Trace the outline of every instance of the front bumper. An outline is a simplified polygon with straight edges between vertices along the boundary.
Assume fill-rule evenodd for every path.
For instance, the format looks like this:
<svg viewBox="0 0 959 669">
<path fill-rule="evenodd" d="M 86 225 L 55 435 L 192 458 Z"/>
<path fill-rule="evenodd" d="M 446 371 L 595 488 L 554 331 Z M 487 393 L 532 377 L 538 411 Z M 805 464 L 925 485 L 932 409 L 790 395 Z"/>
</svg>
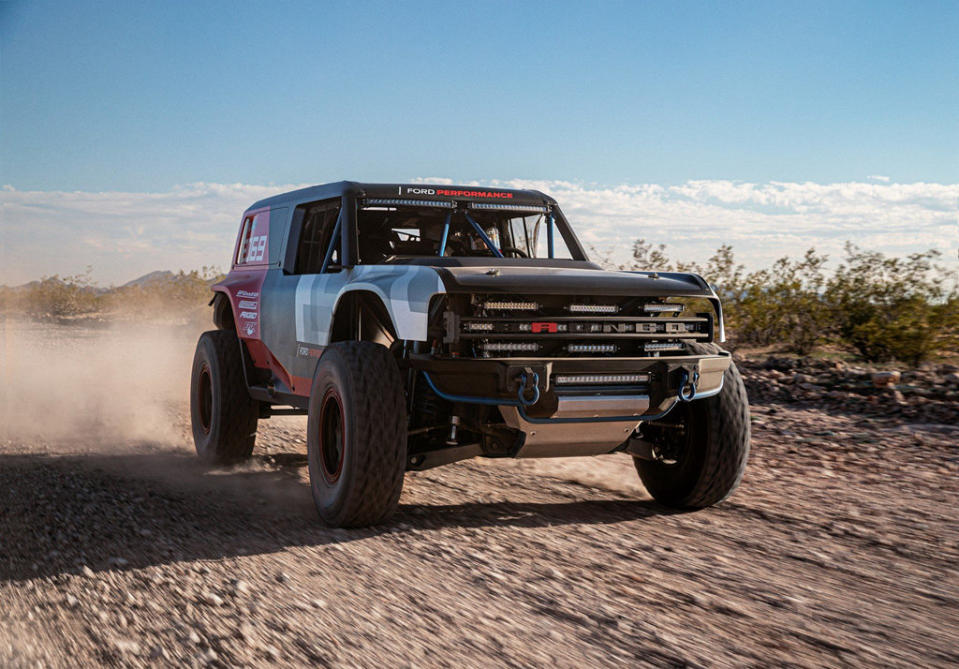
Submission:
<svg viewBox="0 0 959 669">
<path fill-rule="evenodd" d="M 711 396 L 721 391 L 724 373 L 731 363 L 730 354 L 723 352 L 717 354 L 627 358 L 622 357 L 580 358 L 526 358 L 438 359 L 427 356 L 413 356 L 409 363 L 413 369 L 427 372 L 441 394 L 469 401 L 483 399 L 479 403 L 508 405 L 515 402 L 521 390 L 529 397 L 531 389 L 530 380 L 535 378 L 539 399 L 534 403 L 522 406 L 522 412 L 530 421 L 550 420 L 568 422 L 578 419 L 584 422 L 614 416 L 636 417 L 637 421 L 667 411 L 681 393 L 689 400 Z M 622 375 L 643 375 L 643 383 L 599 385 L 557 385 L 556 377 L 601 374 Z"/>
</svg>

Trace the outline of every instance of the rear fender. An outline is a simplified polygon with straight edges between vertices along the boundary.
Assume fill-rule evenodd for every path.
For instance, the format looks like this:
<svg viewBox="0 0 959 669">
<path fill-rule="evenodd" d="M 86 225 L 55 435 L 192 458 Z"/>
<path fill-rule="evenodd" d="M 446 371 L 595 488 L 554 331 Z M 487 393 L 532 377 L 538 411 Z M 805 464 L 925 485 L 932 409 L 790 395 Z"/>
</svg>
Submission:
<svg viewBox="0 0 959 669">
<path fill-rule="evenodd" d="M 248 354 L 253 367 L 270 371 L 283 384 L 289 388 L 293 388 L 293 381 L 290 374 L 262 341 L 260 327 L 262 286 L 267 274 L 266 266 L 254 268 L 236 268 L 222 281 L 212 287 L 218 295 L 214 299 L 214 306 L 219 295 L 223 295 L 229 303 L 229 308 L 238 337 Z M 216 322 L 218 311 L 213 315 Z"/>
</svg>

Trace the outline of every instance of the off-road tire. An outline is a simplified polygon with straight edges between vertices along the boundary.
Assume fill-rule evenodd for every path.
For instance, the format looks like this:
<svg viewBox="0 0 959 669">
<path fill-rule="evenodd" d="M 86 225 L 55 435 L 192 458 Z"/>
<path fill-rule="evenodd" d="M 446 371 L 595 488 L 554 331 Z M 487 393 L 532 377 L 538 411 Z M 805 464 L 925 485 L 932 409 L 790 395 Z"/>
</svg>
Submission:
<svg viewBox="0 0 959 669">
<path fill-rule="evenodd" d="M 684 417 L 688 434 L 684 453 L 677 463 L 669 465 L 656 461 L 633 458 L 636 468 L 645 487 L 655 500 L 667 506 L 683 508 L 703 508 L 719 503 L 731 495 L 738 486 L 744 473 L 749 452 L 751 435 L 748 400 L 743 380 L 734 363 L 725 372 L 723 389 L 714 397 L 679 404 L 673 411 L 681 412 L 672 418 Z M 720 349 L 712 344 L 689 344 L 690 352 L 699 355 L 716 353 Z"/>
<path fill-rule="evenodd" d="M 396 509 L 402 488 L 407 455 L 407 414 L 403 382 L 398 366 L 387 348 L 378 344 L 360 341 L 334 343 L 323 352 L 316 369 L 310 395 L 307 439 L 309 472 L 313 497 L 320 516 L 326 524 L 336 527 L 357 527 L 374 525 L 387 519 Z"/>
<path fill-rule="evenodd" d="M 229 463 L 247 459 L 251 456 L 255 441 L 259 411 L 258 403 L 250 397 L 246 387 L 239 341 L 234 331 L 216 330 L 203 333 L 199 339 L 193 361 L 190 393 L 192 430 L 197 454 L 205 461 L 212 463 Z"/>
</svg>

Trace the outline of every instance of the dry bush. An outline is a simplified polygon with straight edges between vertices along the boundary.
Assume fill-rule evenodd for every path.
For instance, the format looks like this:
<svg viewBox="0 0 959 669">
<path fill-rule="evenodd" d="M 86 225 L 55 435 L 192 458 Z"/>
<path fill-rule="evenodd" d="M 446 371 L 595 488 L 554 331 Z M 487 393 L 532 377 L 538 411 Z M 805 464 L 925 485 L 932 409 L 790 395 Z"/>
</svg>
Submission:
<svg viewBox="0 0 959 669">
<path fill-rule="evenodd" d="M 205 308 L 212 295 L 209 287 L 223 276 L 215 268 L 205 267 L 200 270 L 162 274 L 143 283 L 118 287 L 100 288 L 91 280 L 89 268 L 84 274 L 63 277 L 56 275 L 16 288 L 0 287 L 0 308 L 4 313 L 24 316 L 37 321 L 66 323 L 84 320 L 114 321 L 131 320 L 160 320 L 171 323 L 184 323 L 206 315 Z"/>
<path fill-rule="evenodd" d="M 110 318 L 121 319 L 168 319 L 172 317 L 179 321 L 192 320 L 203 314 L 212 296 L 210 288 L 212 284 L 220 280 L 224 275 L 214 268 L 206 267 L 196 270 L 168 275 L 141 284 L 125 286 L 109 290 L 104 296 L 102 301 L 105 311 Z"/>
<path fill-rule="evenodd" d="M 950 286 L 946 270 L 934 262 L 941 255 L 935 250 L 912 254 L 905 258 L 891 258 L 877 252 L 869 252 L 847 243 L 845 260 L 830 279 L 825 291 L 825 297 L 832 309 L 832 320 L 843 342 L 851 346 L 865 359 L 871 361 L 900 360 L 916 364 L 955 339 L 957 333 L 954 307 L 957 300 L 956 284 Z"/>
<path fill-rule="evenodd" d="M 847 243 L 845 260 L 827 275 L 827 257 L 810 248 L 800 259 L 780 258 L 769 268 L 748 272 L 736 260 L 731 246 L 723 245 L 705 263 L 672 261 L 664 244 L 656 245 L 640 238 L 633 245 L 631 263 L 616 265 L 610 261 L 611 253 L 598 253 L 601 264 L 622 270 L 692 271 L 706 278 L 722 299 L 727 327 L 733 345 L 778 345 L 790 352 L 807 356 L 818 344 L 839 344 L 869 361 L 898 360 L 915 364 L 959 344 L 959 294 L 954 277 L 935 262 L 940 253 L 932 250 L 902 258 L 887 257 L 881 253 L 864 251 Z"/>
</svg>

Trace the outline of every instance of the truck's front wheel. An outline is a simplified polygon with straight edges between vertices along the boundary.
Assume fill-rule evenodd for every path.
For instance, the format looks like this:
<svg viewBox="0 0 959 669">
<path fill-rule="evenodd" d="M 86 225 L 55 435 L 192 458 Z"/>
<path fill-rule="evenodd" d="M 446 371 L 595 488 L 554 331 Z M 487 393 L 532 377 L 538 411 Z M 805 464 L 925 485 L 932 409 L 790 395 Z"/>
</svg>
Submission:
<svg viewBox="0 0 959 669">
<path fill-rule="evenodd" d="M 258 417 L 258 406 L 247 391 L 238 339 L 234 331 L 216 330 L 203 333 L 198 342 L 192 367 L 191 388 L 191 421 L 196 450 L 200 457 L 209 462 L 226 463 L 250 458 L 254 446 Z"/>
<path fill-rule="evenodd" d="M 308 424 L 308 464 L 313 497 L 320 516 L 329 525 L 339 527 L 356 527 L 380 523 L 395 511 L 401 493 L 406 461 L 407 417 L 402 377 L 394 359 L 386 347 L 369 342 L 340 342 L 332 345 L 325 350 L 317 366 L 311 390 Z"/>
<path fill-rule="evenodd" d="M 722 391 L 714 397 L 679 404 L 663 420 L 644 425 L 642 429 L 644 437 L 656 446 L 654 460 L 634 458 L 636 468 L 645 487 L 655 500 L 669 506 L 687 508 L 700 508 L 713 505 L 727 498 L 738 486 L 744 473 L 750 446 L 750 423 L 748 401 L 742 377 L 734 364 L 726 371 Z M 697 353 L 710 353 L 716 350 L 695 344 Z"/>
</svg>

